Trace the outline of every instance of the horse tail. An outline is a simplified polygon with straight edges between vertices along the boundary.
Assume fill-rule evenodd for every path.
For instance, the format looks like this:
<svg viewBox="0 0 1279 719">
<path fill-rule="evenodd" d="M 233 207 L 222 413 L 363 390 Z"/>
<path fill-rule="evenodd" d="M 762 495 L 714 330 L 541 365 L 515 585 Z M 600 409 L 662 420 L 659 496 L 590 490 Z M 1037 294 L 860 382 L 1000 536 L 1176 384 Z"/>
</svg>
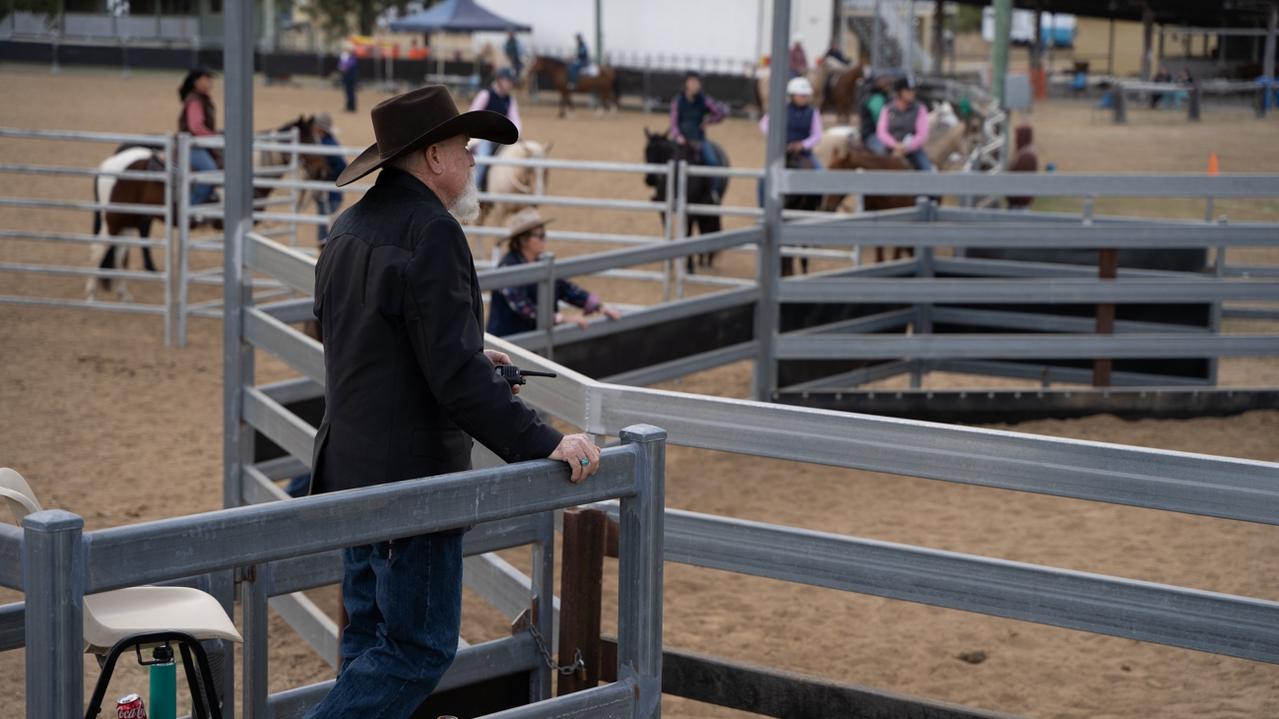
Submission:
<svg viewBox="0 0 1279 719">
<path fill-rule="evenodd" d="M 614 107 L 620 109 L 621 74 L 616 68 L 610 68 L 612 75 L 611 87 L 613 103 Z"/>
<path fill-rule="evenodd" d="M 102 231 L 104 219 L 104 211 L 100 208 L 96 208 L 93 213 L 92 235 L 96 237 L 100 235 Z M 93 185 L 93 200 L 95 204 L 100 203 L 98 183 L 95 178 Z"/>
</svg>

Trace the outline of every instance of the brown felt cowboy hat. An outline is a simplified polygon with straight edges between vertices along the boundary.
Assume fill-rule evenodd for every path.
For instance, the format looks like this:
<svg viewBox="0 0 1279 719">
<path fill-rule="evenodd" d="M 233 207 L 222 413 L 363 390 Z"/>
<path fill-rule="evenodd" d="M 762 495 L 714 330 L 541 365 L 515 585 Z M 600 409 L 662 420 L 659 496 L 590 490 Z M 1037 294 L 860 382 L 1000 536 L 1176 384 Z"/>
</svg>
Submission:
<svg viewBox="0 0 1279 719">
<path fill-rule="evenodd" d="M 460 114 L 448 90 L 443 85 L 432 85 L 393 97 L 375 105 L 371 112 L 376 142 L 359 155 L 337 178 L 336 184 L 343 187 L 411 151 L 462 134 L 503 144 L 513 144 L 518 138 L 518 131 L 513 123 L 502 114 L 489 111 L 473 111 Z"/>
</svg>

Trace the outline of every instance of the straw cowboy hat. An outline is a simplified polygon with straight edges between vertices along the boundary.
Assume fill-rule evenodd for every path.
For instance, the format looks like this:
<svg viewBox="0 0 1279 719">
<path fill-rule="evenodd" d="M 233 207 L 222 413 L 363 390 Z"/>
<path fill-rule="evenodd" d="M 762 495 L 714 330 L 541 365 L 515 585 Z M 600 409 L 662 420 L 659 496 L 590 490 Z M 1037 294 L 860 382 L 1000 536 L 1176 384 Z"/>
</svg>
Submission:
<svg viewBox="0 0 1279 719">
<path fill-rule="evenodd" d="M 502 114 L 484 110 L 459 113 L 447 89 L 441 85 L 432 85 L 385 100 L 373 107 L 371 114 L 376 141 L 347 166 L 337 179 L 337 186 L 349 184 L 413 150 L 422 148 L 456 135 L 462 134 L 503 144 L 513 144 L 518 138 L 518 131 L 514 124 Z"/>
<path fill-rule="evenodd" d="M 507 220 L 506 224 L 508 231 L 508 240 L 553 222 L 551 218 L 543 219 L 535 208 L 525 208 L 514 214 Z"/>
</svg>

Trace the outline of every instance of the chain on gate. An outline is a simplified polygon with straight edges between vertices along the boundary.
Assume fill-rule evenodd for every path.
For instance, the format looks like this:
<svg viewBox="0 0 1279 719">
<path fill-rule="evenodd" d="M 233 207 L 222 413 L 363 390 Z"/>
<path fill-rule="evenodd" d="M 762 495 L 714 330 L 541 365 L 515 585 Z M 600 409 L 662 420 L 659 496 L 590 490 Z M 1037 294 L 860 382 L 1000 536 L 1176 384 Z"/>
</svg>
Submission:
<svg viewBox="0 0 1279 719">
<path fill-rule="evenodd" d="M 538 649 L 547 667 L 562 676 L 569 676 L 577 674 L 579 678 L 585 679 L 585 673 L 586 665 L 580 648 L 575 650 L 573 663 L 568 665 L 561 665 L 556 662 L 549 651 L 545 643 L 544 638 L 534 623 L 530 621 L 527 626 L 528 631 L 533 638 Z"/>
</svg>

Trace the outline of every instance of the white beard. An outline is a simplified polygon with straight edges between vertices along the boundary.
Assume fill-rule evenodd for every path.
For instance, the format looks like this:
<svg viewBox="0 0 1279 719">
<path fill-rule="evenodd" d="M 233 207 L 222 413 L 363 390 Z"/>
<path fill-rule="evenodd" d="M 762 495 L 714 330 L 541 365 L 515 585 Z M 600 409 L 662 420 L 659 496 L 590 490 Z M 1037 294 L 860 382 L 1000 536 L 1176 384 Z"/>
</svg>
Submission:
<svg viewBox="0 0 1279 719">
<path fill-rule="evenodd" d="M 471 167 L 465 188 L 461 195 L 454 200 L 447 209 L 461 223 L 473 222 L 478 219 L 480 210 L 475 168 Z"/>
</svg>

